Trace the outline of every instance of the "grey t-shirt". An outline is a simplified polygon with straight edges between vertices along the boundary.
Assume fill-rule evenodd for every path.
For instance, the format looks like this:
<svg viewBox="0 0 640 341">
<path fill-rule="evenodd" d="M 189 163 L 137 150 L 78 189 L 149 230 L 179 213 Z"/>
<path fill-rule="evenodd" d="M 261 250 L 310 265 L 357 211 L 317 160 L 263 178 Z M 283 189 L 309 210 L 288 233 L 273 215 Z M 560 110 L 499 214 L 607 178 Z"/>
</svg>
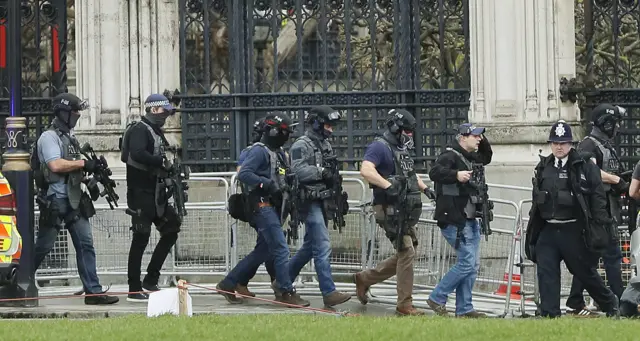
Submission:
<svg viewBox="0 0 640 341">
<path fill-rule="evenodd" d="M 63 142 L 54 130 L 48 130 L 43 132 L 37 142 L 38 154 L 40 161 L 47 164 L 52 161 L 62 158 L 63 152 Z M 67 198 L 67 188 L 63 177 L 63 179 L 57 182 L 50 184 L 47 194 L 48 196 L 55 194 L 57 198 Z"/>
</svg>

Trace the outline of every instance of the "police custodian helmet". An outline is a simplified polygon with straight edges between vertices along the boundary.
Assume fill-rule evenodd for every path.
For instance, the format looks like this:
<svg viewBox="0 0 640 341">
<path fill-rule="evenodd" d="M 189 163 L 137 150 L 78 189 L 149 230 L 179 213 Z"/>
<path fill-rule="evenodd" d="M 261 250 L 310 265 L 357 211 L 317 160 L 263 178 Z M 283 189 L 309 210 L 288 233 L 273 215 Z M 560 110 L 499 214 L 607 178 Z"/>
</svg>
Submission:
<svg viewBox="0 0 640 341">
<path fill-rule="evenodd" d="M 548 142 L 550 143 L 554 142 L 559 143 L 569 143 L 574 142 L 573 140 L 572 131 L 570 125 L 563 120 L 560 120 L 554 124 L 551 128 L 549 135 Z"/>
</svg>

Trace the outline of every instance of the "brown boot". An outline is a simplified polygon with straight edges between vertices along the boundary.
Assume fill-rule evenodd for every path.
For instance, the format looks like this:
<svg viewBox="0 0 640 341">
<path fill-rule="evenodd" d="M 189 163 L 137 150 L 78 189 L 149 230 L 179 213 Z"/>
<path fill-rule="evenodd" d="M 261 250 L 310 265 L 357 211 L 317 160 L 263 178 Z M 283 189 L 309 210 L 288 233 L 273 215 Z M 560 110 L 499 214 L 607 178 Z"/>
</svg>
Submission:
<svg viewBox="0 0 640 341">
<path fill-rule="evenodd" d="M 355 283 L 356 287 L 356 295 L 361 304 L 366 305 L 368 302 L 368 297 L 367 292 L 369 291 L 369 287 L 364 285 L 364 283 L 361 277 L 361 273 L 356 273 L 353 277 L 353 282 Z"/>
<path fill-rule="evenodd" d="M 220 282 L 216 285 L 216 289 L 220 291 L 217 292 L 222 295 L 229 303 L 234 304 L 238 304 L 243 303 L 243 300 L 235 295 L 234 289 L 223 286 L 222 287 Z"/>
<path fill-rule="evenodd" d="M 400 316 L 421 316 L 426 314 L 424 312 L 417 309 L 413 306 L 406 306 L 404 307 L 397 307 L 396 310 L 396 314 Z"/>
<path fill-rule="evenodd" d="M 246 296 L 255 297 L 256 295 L 252 292 L 245 286 L 240 284 L 236 285 L 235 291 L 239 294 Z"/>
<path fill-rule="evenodd" d="M 278 287 L 277 283 L 275 280 L 271 283 L 271 287 L 274 292 L 276 299 L 277 300 L 282 297 L 282 292 Z"/>
<path fill-rule="evenodd" d="M 351 295 L 337 291 L 334 291 L 329 294 L 328 295 L 323 297 L 323 301 L 325 305 L 325 306 L 330 307 L 344 303 L 350 300 L 351 296 Z"/>
<path fill-rule="evenodd" d="M 442 305 L 438 304 L 430 299 L 427 299 L 427 303 L 428 305 L 437 315 L 446 317 L 449 316 L 449 315 L 446 309 L 445 305 Z"/>
<path fill-rule="evenodd" d="M 487 316 L 486 314 L 474 311 L 471 311 L 471 312 L 464 314 L 460 315 L 456 315 L 456 317 L 461 318 L 486 318 Z"/>
<path fill-rule="evenodd" d="M 310 302 L 301 298 L 297 293 L 293 292 L 294 293 L 283 293 L 281 294 L 283 295 L 276 299 L 276 301 L 288 304 L 287 308 L 288 307 L 291 308 L 295 308 L 306 307 L 310 305 Z"/>
</svg>

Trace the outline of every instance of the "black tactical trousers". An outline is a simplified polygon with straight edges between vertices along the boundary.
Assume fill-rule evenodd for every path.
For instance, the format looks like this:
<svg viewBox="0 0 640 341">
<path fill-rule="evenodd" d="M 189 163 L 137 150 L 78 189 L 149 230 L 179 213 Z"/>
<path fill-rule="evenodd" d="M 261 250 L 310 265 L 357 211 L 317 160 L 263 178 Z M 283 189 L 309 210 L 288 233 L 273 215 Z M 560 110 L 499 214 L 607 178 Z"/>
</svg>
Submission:
<svg viewBox="0 0 640 341">
<path fill-rule="evenodd" d="M 129 208 L 135 211 L 141 209 L 141 214 L 137 216 L 133 216 L 131 220 L 133 235 L 128 258 L 128 278 L 129 290 L 132 292 L 142 290 L 142 284 L 146 287 L 157 285 L 160 275 L 161 268 L 173 246 L 176 243 L 180 229 L 180 225 L 177 219 L 177 214 L 171 206 L 166 206 L 164 213 L 162 217 L 156 217 L 155 199 L 153 193 L 147 190 L 133 190 L 129 189 L 127 192 L 127 200 Z M 161 237 L 152 254 L 147 269 L 147 274 L 142 282 L 140 281 L 141 273 L 142 259 L 150 238 L 152 224 L 155 225 Z"/>
<path fill-rule="evenodd" d="M 563 260 L 569 271 L 579 279 L 589 294 L 598 304 L 604 312 L 611 313 L 618 309 L 618 299 L 604 283 L 602 279 L 593 266 L 593 260 L 596 256 L 588 250 L 582 236 L 581 227 L 576 223 L 555 224 L 545 223 L 539 236 L 536 246 L 538 283 L 540 294 L 540 308 L 542 317 L 561 317 L 560 303 L 561 279 L 561 269 L 560 264 Z"/>
</svg>

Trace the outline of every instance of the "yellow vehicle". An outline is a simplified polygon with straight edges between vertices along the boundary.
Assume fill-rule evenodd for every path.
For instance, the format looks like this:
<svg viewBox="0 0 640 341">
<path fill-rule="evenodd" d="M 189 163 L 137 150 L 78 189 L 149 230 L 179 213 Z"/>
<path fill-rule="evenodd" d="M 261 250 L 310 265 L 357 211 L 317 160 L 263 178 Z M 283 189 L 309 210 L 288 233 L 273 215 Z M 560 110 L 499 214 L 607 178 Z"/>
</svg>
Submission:
<svg viewBox="0 0 640 341">
<path fill-rule="evenodd" d="M 0 172 L 0 272 L 4 278 L 12 273 L 14 268 L 18 265 L 20 259 L 22 248 L 22 239 L 18 231 L 16 221 L 16 215 L 15 196 L 7 179 Z M 4 272 L 8 270 L 9 274 Z"/>
</svg>

